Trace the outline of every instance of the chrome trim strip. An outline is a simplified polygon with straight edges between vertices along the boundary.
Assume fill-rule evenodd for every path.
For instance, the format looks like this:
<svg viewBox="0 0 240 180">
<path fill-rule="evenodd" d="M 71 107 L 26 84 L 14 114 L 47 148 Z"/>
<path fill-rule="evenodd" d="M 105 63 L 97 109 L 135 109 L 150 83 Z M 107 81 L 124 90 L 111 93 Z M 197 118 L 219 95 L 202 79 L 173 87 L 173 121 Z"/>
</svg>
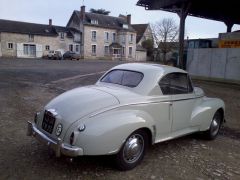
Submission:
<svg viewBox="0 0 240 180">
<path fill-rule="evenodd" d="M 169 103 L 171 105 L 172 102 L 182 101 L 186 100 L 197 99 L 205 97 L 203 96 L 198 96 L 196 97 L 187 98 L 181 99 L 173 100 L 153 101 L 140 102 L 134 103 L 130 103 L 119 105 L 105 109 L 101 111 L 95 113 L 89 116 L 91 118 L 99 114 L 101 114 L 105 112 L 119 108 L 126 106 L 135 105 L 142 105 L 147 104 L 162 103 L 160 102 L 165 103 Z"/>
</svg>

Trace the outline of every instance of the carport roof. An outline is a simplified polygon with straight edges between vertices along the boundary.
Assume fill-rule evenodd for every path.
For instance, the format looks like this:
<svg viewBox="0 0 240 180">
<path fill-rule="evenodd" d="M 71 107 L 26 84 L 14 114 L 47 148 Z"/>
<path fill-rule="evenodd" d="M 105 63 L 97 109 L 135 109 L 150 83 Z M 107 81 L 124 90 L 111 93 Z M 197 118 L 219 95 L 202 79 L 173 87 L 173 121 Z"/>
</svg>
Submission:
<svg viewBox="0 0 240 180">
<path fill-rule="evenodd" d="M 179 9 L 182 5 L 183 3 L 190 2 L 191 4 L 189 7 L 189 15 L 208 19 L 220 21 L 235 24 L 240 24 L 240 11 L 235 9 L 235 7 L 239 7 L 239 3 L 238 0 L 218 1 L 220 0 L 139 0 L 137 3 L 138 6 L 143 6 L 148 10 L 162 10 L 177 13 Z"/>
</svg>

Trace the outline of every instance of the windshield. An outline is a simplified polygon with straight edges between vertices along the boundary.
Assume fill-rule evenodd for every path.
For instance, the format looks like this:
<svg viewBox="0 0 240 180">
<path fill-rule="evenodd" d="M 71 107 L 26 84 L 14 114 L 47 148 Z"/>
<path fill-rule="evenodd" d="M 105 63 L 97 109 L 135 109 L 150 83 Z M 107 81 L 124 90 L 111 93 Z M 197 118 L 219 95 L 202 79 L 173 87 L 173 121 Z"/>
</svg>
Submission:
<svg viewBox="0 0 240 180">
<path fill-rule="evenodd" d="M 138 85 L 142 80 L 144 75 L 143 74 L 143 73 L 138 72 L 134 71 L 124 70 L 112 70 L 103 77 L 100 81 L 103 82 L 107 83 L 118 84 L 123 86 L 132 87 L 132 88 L 138 86 Z"/>
</svg>

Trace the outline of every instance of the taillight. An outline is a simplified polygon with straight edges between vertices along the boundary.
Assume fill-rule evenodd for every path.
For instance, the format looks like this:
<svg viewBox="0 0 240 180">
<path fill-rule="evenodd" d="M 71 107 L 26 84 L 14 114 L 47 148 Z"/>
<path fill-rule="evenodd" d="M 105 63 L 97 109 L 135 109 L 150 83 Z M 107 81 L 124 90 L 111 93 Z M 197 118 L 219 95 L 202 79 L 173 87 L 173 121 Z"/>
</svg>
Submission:
<svg viewBox="0 0 240 180">
<path fill-rule="evenodd" d="M 74 133 L 73 131 L 70 137 L 70 145 L 73 145 L 74 139 Z"/>
</svg>

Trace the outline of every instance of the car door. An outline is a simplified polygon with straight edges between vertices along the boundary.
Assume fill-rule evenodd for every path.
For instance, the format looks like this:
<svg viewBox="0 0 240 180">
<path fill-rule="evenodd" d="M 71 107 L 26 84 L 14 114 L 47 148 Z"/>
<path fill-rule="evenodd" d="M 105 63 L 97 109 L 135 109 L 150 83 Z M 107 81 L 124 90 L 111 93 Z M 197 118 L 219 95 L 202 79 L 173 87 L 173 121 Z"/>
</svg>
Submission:
<svg viewBox="0 0 240 180">
<path fill-rule="evenodd" d="M 172 120 L 172 124 L 171 129 L 172 133 L 179 131 L 183 131 L 189 128 L 191 120 L 191 117 L 192 111 L 195 105 L 196 101 L 195 95 L 193 89 L 190 78 L 188 77 L 187 73 L 180 73 L 176 72 L 178 73 L 171 73 L 166 75 L 160 82 L 160 86 L 162 90 L 163 94 L 170 95 L 171 95 L 171 108 Z"/>
</svg>

